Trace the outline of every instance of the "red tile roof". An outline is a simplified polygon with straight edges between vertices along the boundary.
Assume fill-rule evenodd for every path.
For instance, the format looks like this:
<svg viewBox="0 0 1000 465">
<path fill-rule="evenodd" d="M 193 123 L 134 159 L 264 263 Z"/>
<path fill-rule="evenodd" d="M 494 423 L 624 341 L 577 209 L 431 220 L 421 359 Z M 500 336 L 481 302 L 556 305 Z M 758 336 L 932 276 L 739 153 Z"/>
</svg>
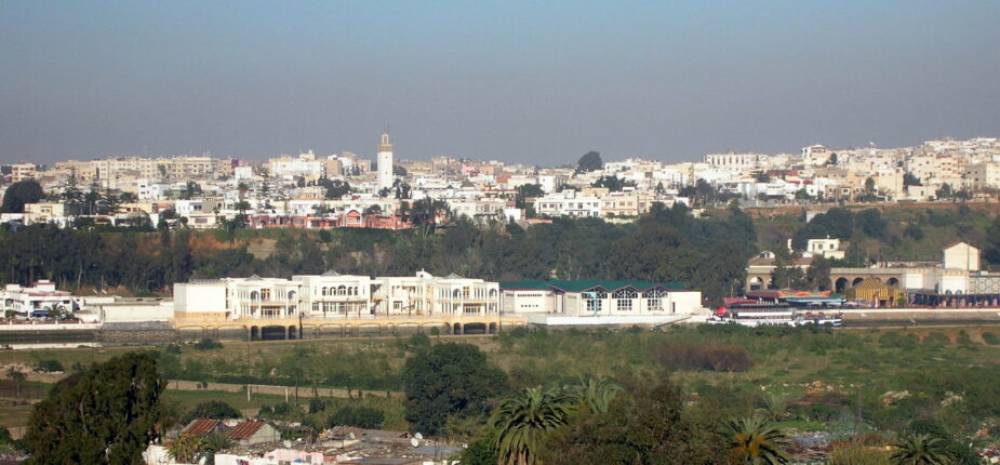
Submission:
<svg viewBox="0 0 1000 465">
<path fill-rule="evenodd" d="M 248 439 L 254 435 L 261 427 L 265 425 L 265 422 L 258 420 L 247 420 L 236 425 L 233 429 L 228 432 L 228 438 L 235 440 L 241 440 Z"/>
<path fill-rule="evenodd" d="M 218 420 L 201 418 L 193 420 L 181 433 L 182 434 L 198 436 L 205 436 L 215 431 L 222 422 Z"/>
</svg>

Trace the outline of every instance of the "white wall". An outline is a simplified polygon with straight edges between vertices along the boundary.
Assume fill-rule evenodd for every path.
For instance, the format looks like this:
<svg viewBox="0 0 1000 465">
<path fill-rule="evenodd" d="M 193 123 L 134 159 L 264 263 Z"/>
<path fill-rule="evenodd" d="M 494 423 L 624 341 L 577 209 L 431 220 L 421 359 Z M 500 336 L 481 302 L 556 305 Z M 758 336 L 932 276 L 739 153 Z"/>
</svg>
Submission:
<svg viewBox="0 0 1000 465">
<path fill-rule="evenodd" d="M 178 312 L 215 312 L 222 313 L 226 312 L 226 283 L 221 282 L 197 283 L 178 283 L 174 285 L 174 309 Z"/>
<path fill-rule="evenodd" d="M 132 322 L 155 321 L 167 321 L 173 318 L 174 310 L 174 306 L 173 302 L 152 302 L 148 303 L 140 303 L 116 305 L 105 305 L 101 307 L 103 315 L 103 322 Z"/>
</svg>

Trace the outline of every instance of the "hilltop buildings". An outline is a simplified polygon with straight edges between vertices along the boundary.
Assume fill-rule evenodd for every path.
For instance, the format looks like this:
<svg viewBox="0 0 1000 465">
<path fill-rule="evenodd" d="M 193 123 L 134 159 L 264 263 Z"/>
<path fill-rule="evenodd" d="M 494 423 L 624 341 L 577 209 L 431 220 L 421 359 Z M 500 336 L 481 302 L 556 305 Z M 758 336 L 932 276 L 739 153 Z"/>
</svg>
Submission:
<svg viewBox="0 0 1000 465">
<path fill-rule="evenodd" d="M 3 213 L 0 222 L 28 225 L 42 223 L 71 228 L 79 222 L 115 226 L 165 222 L 170 227 L 219 228 L 242 217 L 250 228 L 298 228 L 323 229 L 346 227 L 405 229 L 411 224 L 407 214 L 417 202 L 427 199 L 444 202 L 454 215 L 464 215 L 477 222 L 524 220 L 534 217 L 601 218 L 618 222 L 630 222 L 659 202 L 669 207 L 679 202 L 691 206 L 735 200 L 746 206 L 768 207 L 778 205 L 825 203 L 922 201 L 953 198 L 995 200 L 1000 193 L 1000 142 L 995 138 L 928 141 L 917 147 L 881 148 L 834 148 L 812 144 L 796 154 L 764 154 L 749 152 L 712 153 L 699 162 L 668 163 L 634 157 L 605 163 L 602 168 L 580 173 L 572 167 L 545 167 L 439 156 L 426 160 L 396 160 L 389 133 L 382 133 L 372 161 L 348 151 L 323 156 L 310 151 L 295 156 L 283 154 L 260 163 L 206 156 L 142 157 L 133 155 L 84 161 L 70 160 L 47 166 L 24 163 L 7 165 L 1 186 L 28 179 L 37 180 L 48 195 L 47 201 L 28 205 L 25 213 Z"/>
</svg>

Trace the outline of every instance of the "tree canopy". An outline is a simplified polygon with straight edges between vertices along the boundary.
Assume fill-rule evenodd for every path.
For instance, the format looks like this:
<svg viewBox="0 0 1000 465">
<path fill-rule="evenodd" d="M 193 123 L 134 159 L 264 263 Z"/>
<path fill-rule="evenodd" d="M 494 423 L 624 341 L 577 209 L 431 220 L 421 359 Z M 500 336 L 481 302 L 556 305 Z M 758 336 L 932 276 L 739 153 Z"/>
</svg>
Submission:
<svg viewBox="0 0 1000 465">
<path fill-rule="evenodd" d="M 578 173 L 584 173 L 603 169 L 604 164 L 599 152 L 595 151 L 589 151 L 578 160 L 576 171 Z"/>
<path fill-rule="evenodd" d="M 115 358 L 62 381 L 51 390 L 47 398 L 34 407 L 23 442 L 30 455 L 27 464 L 40 464 L 71 463 L 83 465 L 128 465 L 142 462 L 142 453 L 157 434 L 156 427 L 161 415 L 160 399 L 166 384 L 158 373 L 155 359 L 148 353 L 131 353 Z"/>
<path fill-rule="evenodd" d="M 0 206 L 0 212 L 5 213 L 23 213 L 25 204 L 37 202 L 44 198 L 45 194 L 40 184 L 35 179 L 28 179 L 14 183 L 8 187 L 3 196 L 2 206 Z"/>
<path fill-rule="evenodd" d="M 486 413 L 490 407 L 489 401 L 506 387 L 506 374 L 490 362 L 477 346 L 468 344 L 445 343 L 435 345 L 425 352 L 420 352 L 407 359 L 401 376 L 406 396 L 406 418 L 416 431 L 426 434 L 436 434 L 441 431 L 448 416 L 454 414 L 459 416 Z"/>
</svg>

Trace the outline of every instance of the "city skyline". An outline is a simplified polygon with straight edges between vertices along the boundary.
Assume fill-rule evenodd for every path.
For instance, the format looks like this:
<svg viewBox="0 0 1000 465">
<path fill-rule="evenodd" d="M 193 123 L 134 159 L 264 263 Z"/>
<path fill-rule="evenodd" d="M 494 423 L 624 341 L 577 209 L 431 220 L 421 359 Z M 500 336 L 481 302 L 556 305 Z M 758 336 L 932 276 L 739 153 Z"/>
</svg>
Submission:
<svg viewBox="0 0 1000 465">
<path fill-rule="evenodd" d="M 45 163 L 126 154 L 211 154 L 255 160 L 312 148 L 319 154 L 348 150 L 373 157 L 375 137 L 387 122 L 392 124 L 398 159 L 424 159 L 437 154 L 554 166 L 573 162 L 587 150 L 599 150 L 608 160 L 637 155 L 666 162 L 698 160 L 706 153 L 731 151 L 794 152 L 806 145 L 898 147 L 946 136 L 962 138 L 1000 134 L 1000 85 L 991 77 L 1000 74 L 1000 60 L 987 58 L 1000 42 L 1000 32 L 989 23 L 1000 11 L 998 3 L 890 2 L 877 6 L 828 2 L 777 2 L 762 6 L 685 2 L 669 5 L 637 3 L 611 5 L 558 3 L 528 6 L 503 3 L 428 7 L 396 3 L 299 3 L 284 9 L 268 3 L 174 3 L 158 5 L 109 2 L 75 2 L 56 7 L 28 2 L 7 2 L 0 9 L 0 48 L 11 70 L 0 90 L 0 161 Z"/>
</svg>

